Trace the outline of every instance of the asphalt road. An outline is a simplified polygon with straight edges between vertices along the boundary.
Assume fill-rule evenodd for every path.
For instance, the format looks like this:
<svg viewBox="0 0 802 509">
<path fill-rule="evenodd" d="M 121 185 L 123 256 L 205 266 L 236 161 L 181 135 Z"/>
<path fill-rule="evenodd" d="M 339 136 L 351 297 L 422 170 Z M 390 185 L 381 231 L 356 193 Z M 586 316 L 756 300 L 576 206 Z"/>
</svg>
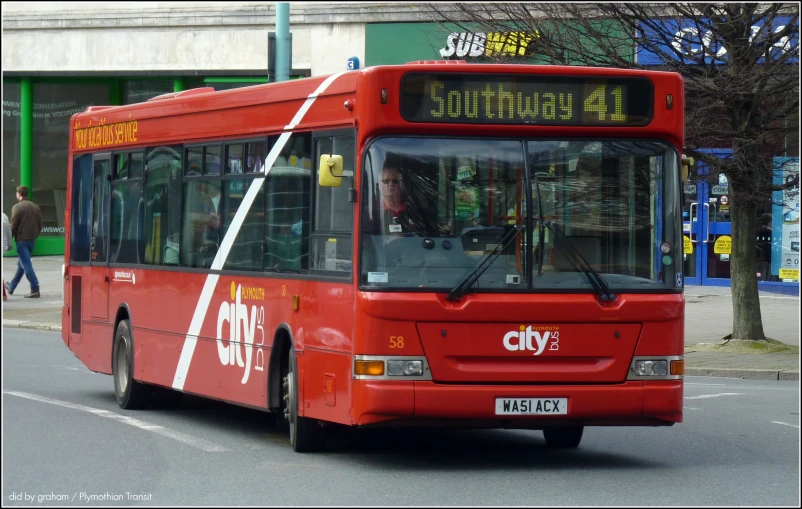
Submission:
<svg viewBox="0 0 802 509">
<path fill-rule="evenodd" d="M 718 505 L 800 505 L 799 382 L 753 381 L 703 377 L 686 378 L 685 422 L 670 428 L 588 428 L 577 451 L 546 450 L 540 431 L 356 430 L 341 431 L 323 454 L 294 454 L 285 435 L 273 430 L 262 412 L 189 397 L 181 408 L 128 412 L 116 406 L 111 376 L 91 374 L 64 345 L 58 333 L 3 328 L 3 505 L 356 505 L 367 506 L 430 505 Z"/>
</svg>

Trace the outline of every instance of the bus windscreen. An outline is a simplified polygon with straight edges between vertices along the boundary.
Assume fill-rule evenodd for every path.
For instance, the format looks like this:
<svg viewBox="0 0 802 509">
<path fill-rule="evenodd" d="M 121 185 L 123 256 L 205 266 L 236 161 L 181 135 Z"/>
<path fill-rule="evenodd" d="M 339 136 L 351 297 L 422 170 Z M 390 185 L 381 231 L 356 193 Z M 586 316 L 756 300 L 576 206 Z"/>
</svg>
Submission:
<svg viewBox="0 0 802 509">
<path fill-rule="evenodd" d="M 645 126 L 651 122 L 653 115 L 653 87 L 649 79 L 640 77 L 614 78 L 599 76 L 574 77 L 551 75 L 500 75 L 432 74 L 409 73 L 402 80 L 401 117 L 410 122 L 590 126 Z"/>
</svg>

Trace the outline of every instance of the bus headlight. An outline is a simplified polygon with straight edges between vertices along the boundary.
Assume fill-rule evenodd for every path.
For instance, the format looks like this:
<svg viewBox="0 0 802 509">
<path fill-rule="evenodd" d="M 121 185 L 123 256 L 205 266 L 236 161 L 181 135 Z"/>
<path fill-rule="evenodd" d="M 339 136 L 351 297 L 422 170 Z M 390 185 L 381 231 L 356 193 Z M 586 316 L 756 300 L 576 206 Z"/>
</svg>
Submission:
<svg viewBox="0 0 802 509">
<path fill-rule="evenodd" d="M 637 376 L 665 375 L 667 371 L 667 361 L 663 360 L 658 360 L 654 361 L 650 360 L 644 360 L 634 362 L 634 371 Z"/>
<path fill-rule="evenodd" d="M 353 378 L 359 380 L 382 380 L 405 381 L 432 381 L 431 372 L 425 356 L 379 356 L 355 355 Z"/>
<path fill-rule="evenodd" d="M 649 357 L 645 356 L 641 356 L 633 358 L 628 375 L 626 380 L 640 380 L 681 379 L 684 372 L 684 360 L 682 356 Z"/>
<path fill-rule="evenodd" d="M 421 376 L 423 373 L 423 363 L 419 360 L 387 360 L 387 374 L 391 376 Z"/>
</svg>

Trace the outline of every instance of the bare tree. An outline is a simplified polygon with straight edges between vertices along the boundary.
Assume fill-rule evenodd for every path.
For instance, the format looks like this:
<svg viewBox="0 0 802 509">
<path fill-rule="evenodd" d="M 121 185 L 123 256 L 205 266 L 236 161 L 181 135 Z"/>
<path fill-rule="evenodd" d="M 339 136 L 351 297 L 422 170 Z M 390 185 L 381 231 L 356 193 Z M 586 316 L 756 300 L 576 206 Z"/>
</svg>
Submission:
<svg viewBox="0 0 802 509">
<path fill-rule="evenodd" d="M 732 339 L 764 340 L 756 271 L 755 237 L 758 206 L 771 200 L 772 192 L 800 186 L 798 180 L 775 186 L 775 174 L 784 170 L 776 166 L 774 157 L 780 153 L 788 135 L 798 138 L 799 84 L 799 9 L 797 4 L 634 4 L 492 3 L 427 4 L 431 18 L 451 30 L 456 26 L 467 33 L 508 31 L 515 34 L 504 42 L 517 50 L 493 55 L 492 61 L 511 60 L 510 53 L 532 55 L 533 61 L 553 64 L 655 69 L 680 73 L 685 81 L 685 153 L 706 164 L 709 178 L 717 182 L 720 173 L 728 179 L 732 228 L 731 278 L 734 314 Z M 731 148 L 730 157 L 715 157 L 706 147 Z"/>
</svg>

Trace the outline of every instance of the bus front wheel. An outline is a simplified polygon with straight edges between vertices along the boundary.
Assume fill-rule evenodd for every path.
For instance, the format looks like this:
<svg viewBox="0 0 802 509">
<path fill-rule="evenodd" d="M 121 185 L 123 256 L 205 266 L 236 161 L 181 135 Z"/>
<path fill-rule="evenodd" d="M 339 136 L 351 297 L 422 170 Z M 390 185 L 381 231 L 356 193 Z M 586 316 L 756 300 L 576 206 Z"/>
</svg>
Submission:
<svg viewBox="0 0 802 509">
<path fill-rule="evenodd" d="M 545 428 L 543 431 L 544 436 L 547 446 L 551 448 L 560 448 L 564 449 L 569 448 L 574 448 L 578 447 L 581 441 L 584 429 L 582 425 L 575 427 Z"/>
<path fill-rule="evenodd" d="M 298 416 L 298 373 L 296 356 L 293 348 L 290 348 L 289 353 L 288 372 L 283 381 L 283 397 L 285 404 L 285 417 L 289 425 L 290 444 L 296 452 L 313 452 L 322 450 L 325 445 L 325 432 L 316 419 Z"/>
<path fill-rule="evenodd" d="M 133 375 L 134 371 L 133 360 L 133 337 L 131 331 L 130 321 L 126 319 L 119 322 L 115 332 L 112 359 L 112 373 L 114 381 L 115 395 L 119 406 L 124 409 L 140 409 L 148 405 L 151 393 L 151 387 L 134 380 Z"/>
</svg>

